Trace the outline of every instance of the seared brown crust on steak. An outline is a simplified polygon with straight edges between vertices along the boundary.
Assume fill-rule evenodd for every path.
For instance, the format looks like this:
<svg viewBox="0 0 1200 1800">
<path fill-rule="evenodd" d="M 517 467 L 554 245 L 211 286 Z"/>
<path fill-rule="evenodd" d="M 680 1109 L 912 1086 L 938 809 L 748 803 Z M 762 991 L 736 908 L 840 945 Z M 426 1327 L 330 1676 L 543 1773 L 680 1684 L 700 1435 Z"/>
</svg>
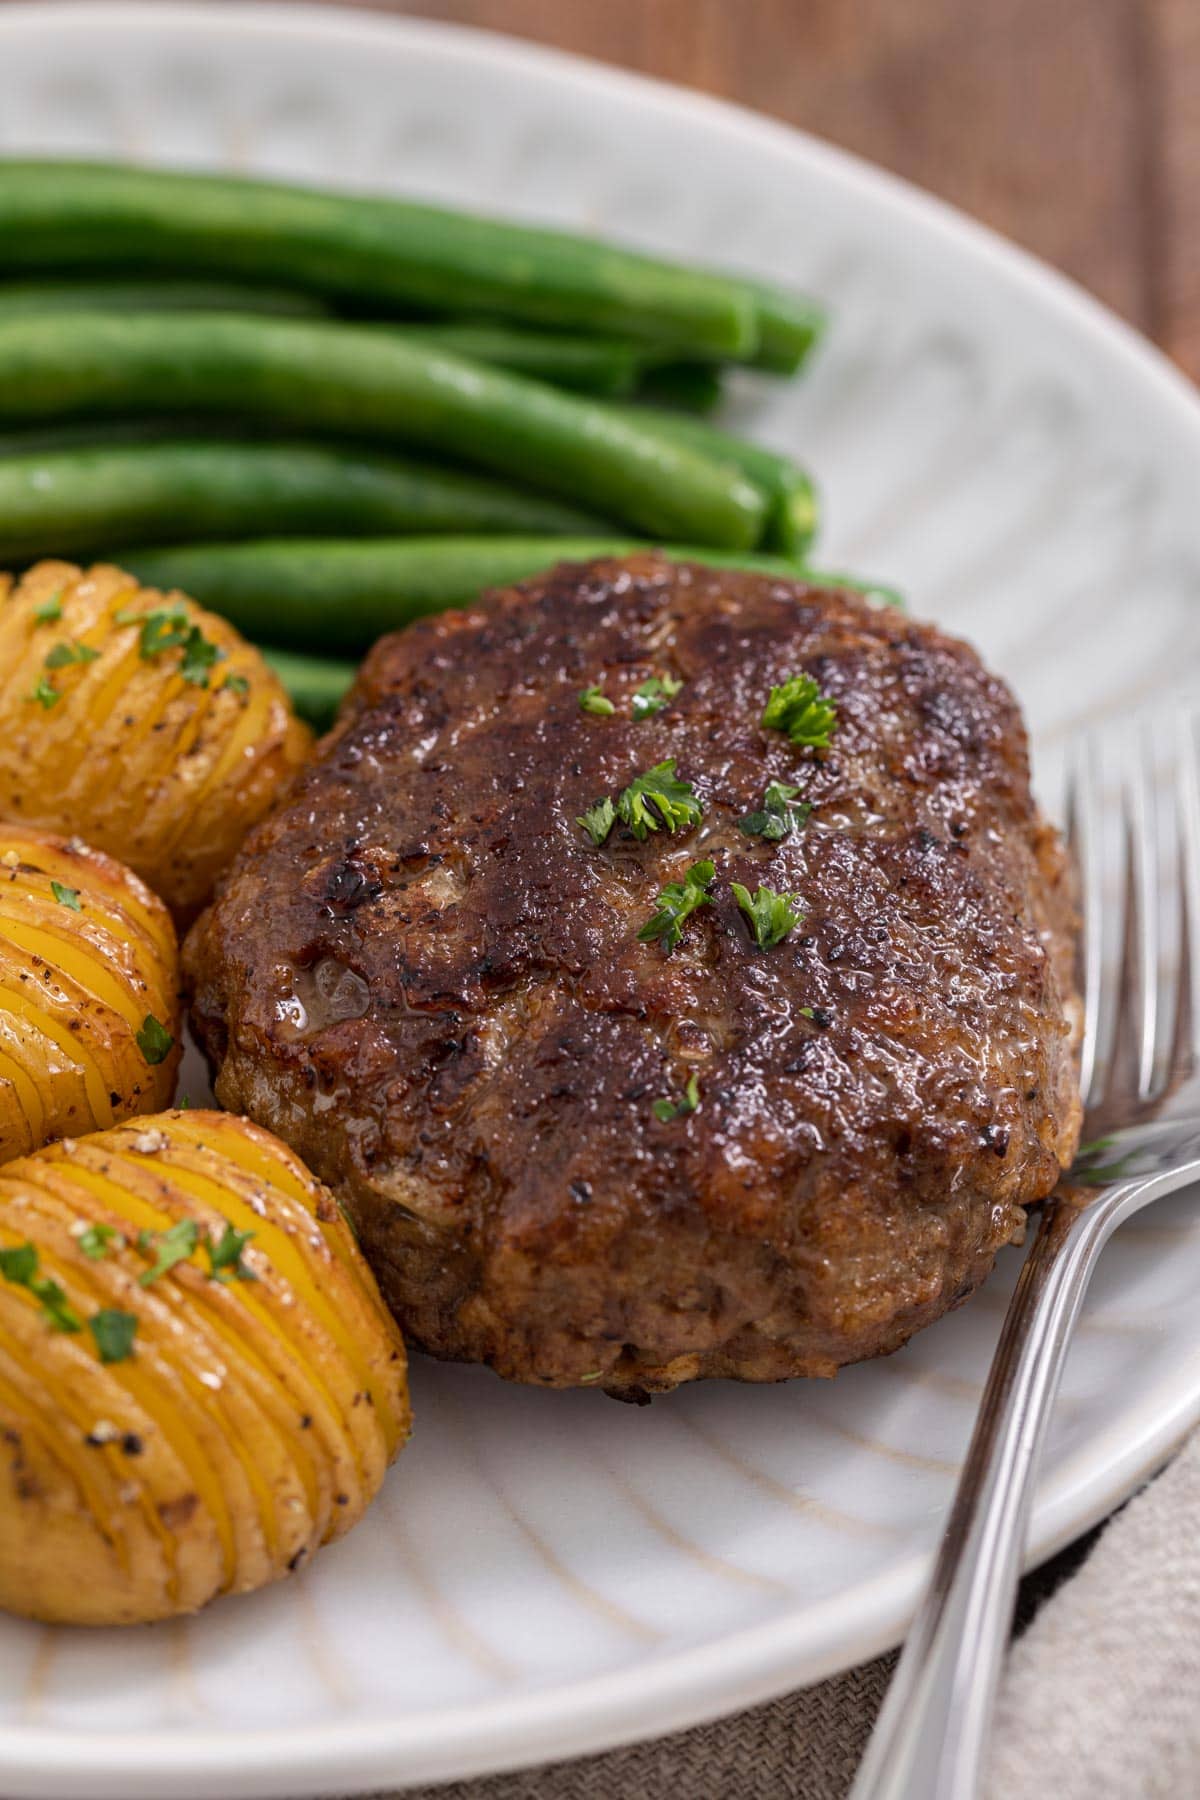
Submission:
<svg viewBox="0 0 1200 1800">
<path fill-rule="evenodd" d="M 441 1357 L 484 1361 L 515 1380 L 636 1392 L 713 1374 L 755 1379 L 832 1374 L 840 1364 L 892 1350 L 971 1292 L 1074 1152 L 1080 1114 L 1071 1056 L 1069 911 L 1061 847 L 1030 799 L 1025 733 L 1013 698 L 963 643 L 853 596 L 643 557 L 568 567 L 382 640 L 367 661 L 350 707 L 287 803 L 255 831 L 185 948 L 198 1030 L 218 1070 L 218 1098 L 280 1133 L 344 1199 L 386 1295 L 411 1340 Z M 593 801 L 669 757 L 705 803 L 699 829 L 637 841 L 621 826 L 597 849 L 575 821 Z M 770 687 L 806 670 L 838 704 L 838 726 L 823 756 L 759 725 Z M 694 913 L 674 954 L 637 939 L 661 887 L 703 856 L 716 862 L 715 903 Z M 729 888 L 732 881 L 798 894 L 804 922 L 774 950 L 756 949 Z M 798 785 L 815 807 L 806 829 L 778 844 L 738 832 L 771 778 Z M 685 684 L 659 715 L 634 723 L 631 694 L 655 673 Z M 680 1096 L 695 1071 L 700 1109 L 662 1122 L 653 1102 Z M 580 711 L 579 691 L 597 681 L 617 707 L 611 718 Z"/>
</svg>

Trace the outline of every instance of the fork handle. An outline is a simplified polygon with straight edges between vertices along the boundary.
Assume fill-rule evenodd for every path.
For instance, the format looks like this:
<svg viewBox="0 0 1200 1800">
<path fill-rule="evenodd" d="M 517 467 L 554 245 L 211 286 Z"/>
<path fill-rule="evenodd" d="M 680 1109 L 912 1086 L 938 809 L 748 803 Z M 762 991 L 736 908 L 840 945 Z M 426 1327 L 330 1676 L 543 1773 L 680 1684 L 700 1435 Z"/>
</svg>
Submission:
<svg viewBox="0 0 1200 1800">
<path fill-rule="evenodd" d="M 976 1794 L 996 1688 L 1011 1625 L 1036 1467 L 1074 1324 L 1097 1256 L 1109 1232 L 1096 1233 L 1088 1216 L 1062 1201 L 1049 1202 L 1011 1300 L 929 1587 L 912 1626 L 849 1800 L 969 1800 Z"/>
</svg>

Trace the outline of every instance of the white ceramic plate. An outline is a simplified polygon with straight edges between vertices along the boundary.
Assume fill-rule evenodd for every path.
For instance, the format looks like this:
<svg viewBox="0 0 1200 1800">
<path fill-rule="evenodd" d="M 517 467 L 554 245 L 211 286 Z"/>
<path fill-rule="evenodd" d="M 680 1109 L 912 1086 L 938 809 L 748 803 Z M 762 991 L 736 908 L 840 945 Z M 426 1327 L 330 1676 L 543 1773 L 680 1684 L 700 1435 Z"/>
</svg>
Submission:
<svg viewBox="0 0 1200 1800">
<path fill-rule="evenodd" d="M 127 156 L 393 189 L 609 232 L 658 249 L 759 269 L 828 299 L 836 323 L 812 375 L 795 387 L 744 379 L 729 414 L 758 435 L 812 459 L 828 501 L 827 559 L 898 581 L 918 611 L 970 636 L 1023 697 L 1051 797 L 1059 747 L 1076 726 L 1196 682 L 1200 664 L 1200 572 L 1196 544 L 1200 405 L 1163 360 L 1069 285 L 926 198 L 796 133 L 684 93 L 484 35 L 307 9 L 154 5 L 14 6 L 0 10 L 0 149 Z M 417 1435 L 365 1525 L 302 1575 L 259 1597 L 221 1603 L 191 1623 L 113 1635 L 0 1624 L 0 1790 L 63 1799 L 318 1794 L 476 1772 L 582 1752 L 685 1725 L 829 1674 L 897 1640 L 911 1610 L 963 1448 L 1017 1259 L 1012 1253 L 985 1292 L 895 1357 L 820 1382 L 765 1389 L 706 1384 L 639 1411 L 590 1394 L 519 1391 L 478 1370 L 417 1365 Z M 1036 1510 L 1033 1553 L 1045 1556 L 1120 1500 L 1200 1415 L 1200 1238 L 1184 1202 L 1130 1228 L 1107 1255 L 1070 1363 Z"/>
</svg>

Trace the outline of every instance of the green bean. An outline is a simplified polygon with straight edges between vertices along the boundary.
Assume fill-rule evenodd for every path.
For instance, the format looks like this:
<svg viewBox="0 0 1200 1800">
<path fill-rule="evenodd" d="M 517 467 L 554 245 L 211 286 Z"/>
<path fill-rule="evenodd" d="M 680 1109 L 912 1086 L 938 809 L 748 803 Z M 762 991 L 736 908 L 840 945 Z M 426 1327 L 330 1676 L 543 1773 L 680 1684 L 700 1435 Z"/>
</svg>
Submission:
<svg viewBox="0 0 1200 1800">
<path fill-rule="evenodd" d="M 422 615 L 472 603 L 483 588 L 524 580 L 560 562 L 624 555 L 650 547 L 627 539 L 591 538 L 470 539 L 278 540 L 114 552 L 112 559 L 152 586 L 180 589 L 221 613 L 253 639 L 326 654 L 362 654 L 378 636 Z M 786 558 L 670 546 L 666 552 L 671 558 L 746 569 L 822 585 L 852 586 L 877 598 L 892 597 L 855 579 L 823 577 Z"/>
<path fill-rule="evenodd" d="M 815 539 L 819 524 L 819 501 L 810 475 L 781 454 L 727 432 L 703 420 L 665 413 L 643 414 L 630 407 L 627 416 L 643 418 L 650 429 L 661 432 L 670 441 L 737 468 L 767 496 L 768 511 L 762 546 L 795 557 L 803 557 Z"/>
<path fill-rule="evenodd" d="M 638 386 L 644 369 L 656 366 L 658 353 L 626 340 L 590 335 L 518 329 L 500 325 L 451 322 L 424 322 L 384 326 L 417 343 L 423 342 L 453 354 L 546 381 L 552 385 L 582 392 L 617 397 L 630 396 Z"/>
<path fill-rule="evenodd" d="M 429 319 L 412 321 L 376 321 L 406 337 L 476 360 L 526 374 L 572 390 L 619 397 L 632 395 L 645 369 L 655 367 L 665 353 L 632 341 L 598 335 L 533 330 L 501 325 Z M 0 282 L 0 319 L 58 312 L 97 311 L 123 313 L 196 311 L 331 318 L 331 309 L 317 297 L 291 290 L 202 281 L 147 279 L 60 279 L 41 282 Z"/>
<path fill-rule="evenodd" d="M 907 602 L 903 592 L 892 585 L 849 572 L 805 566 L 804 579 L 811 586 L 825 590 L 841 589 L 853 592 L 877 606 L 886 606 L 901 611 L 907 611 Z"/>
<path fill-rule="evenodd" d="M 479 313 L 574 329 L 603 331 L 677 346 L 681 355 L 752 357 L 759 347 L 758 298 L 750 285 L 737 278 L 684 268 L 600 241 L 391 198 L 312 191 L 261 181 L 101 164 L 12 160 L 0 164 L 0 233 L 8 272 L 130 269 L 208 276 L 214 268 L 233 279 L 279 283 L 356 304 Z"/>
<path fill-rule="evenodd" d="M 327 730 L 334 720 L 341 701 L 355 678 L 358 666 L 353 662 L 310 656 L 269 646 L 259 646 L 268 664 L 280 678 L 290 697 L 296 712 L 319 732 Z"/>
<path fill-rule="evenodd" d="M 42 281 L 0 281 L 0 318 L 86 310 L 123 313 L 173 311 L 217 311 L 320 318 L 330 316 L 330 310 L 317 297 L 282 288 L 258 287 L 231 282 L 142 278 L 75 278 L 67 277 Z"/>
<path fill-rule="evenodd" d="M 793 294 L 772 284 L 749 280 L 748 285 L 756 297 L 760 335 L 759 347 L 753 361 L 755 366 L 775 373 L 794 374 L 800 369 L 823 335 L 827 325 L 827 314 L 821 306 L 807 297 Z"/>
<path fill-rule="evenodd" d="M 604 520 L 498 481 L 351 448 L 301 442 L 244 442 L 201 439 L 74 449 L 0 459 L 0 557 L 15 562 L 44 555 L 83 551 L 129 538 L 143 544 L 238 535 L 456 533 L 576 534 L 606 529 Z"/>
<path fill-rule="evenodd" d="M 492 469 L 589 506 L 640 531 L 740 549 L 757 542 L 766 509 L 763 495 L 733 467 L 673 443 L 611 407 L 366 327 L 216 314 L 113 315 L 82 313 L 0 322 L 0 422 L 25 423 L 191 411 L 252 418 L 256 423 L 390 443 L 400 440 Z"/>
<path fill-rule="evenodd" d="M 646 367 L 637 386 L 637 401 L 656 406 L 703 414 L 712 411 L 723 396 L 719 368 L 712 364 L 671 362 Z"/>
</svg>

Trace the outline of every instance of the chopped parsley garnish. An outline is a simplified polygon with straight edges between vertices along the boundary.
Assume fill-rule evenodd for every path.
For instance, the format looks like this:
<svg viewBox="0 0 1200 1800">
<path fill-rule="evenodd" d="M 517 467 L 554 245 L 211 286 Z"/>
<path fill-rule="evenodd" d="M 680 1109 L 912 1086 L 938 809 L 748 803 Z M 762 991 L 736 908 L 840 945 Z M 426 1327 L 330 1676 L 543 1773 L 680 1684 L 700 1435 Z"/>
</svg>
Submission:
<svg viewBox="0 0 1200 1800">
<path fill-rule="evenodd" d="M 186 682 L 203 687 L 209 686 L 209 672 L 214 664 L 224 659 L 225 653 L 204 636 L 199 626 L 193 624 L 185 607 L 177 605 L 144 613 L 133 608 L 114 614 L 116 624 L 137 624 L 139 628 L 139 654 L 143 660 L 152 660 L 170 649 L 181 648 L 183 652 L 178 672 Z"/>
<path fill-rule="evenodd" d="M 101 652 L 91 647 L 72 641 L 63 641 L 54 646 L 44 659 L 44 667 L 49 670 L 56 670 L 76 664 L 84 664 L 97 660 Z"/>
<path fill-rule="evenodd" d="M 210 640 L 206 639 L 198 627 L 193 625 L 184 643 L 180 674 L 185 682 L 205 688 L 209 685 L 209 672 L 216 663 L 224 659 L 225 652 Z"/>
<path fill-rule="evenodd" d="M 209 1260 L 209 1279 L 224 1283 L 257 1281 L 258 1277 L 243 1261 L 245 1247 L 256 1235 L 254 1230 L 238 1231 L 226 1218 L 221 1236 L 214 1241 L 211 1230 L 186 1217 L 160 1233 L 144 1229 L 137 1236 L 137 1247 L 141 1252 L 154 1258 L 153 1264 L 138 1276 L 139 1284 L 147 1288 L 179 1263 L 189 1260 L 199 1247 L 203 1249 Z"/>
<path fill-rule="evenodd" d="M 139 626 L 139 653 L 142 659 L 150 660 L 168 649 L 184 645 L 191 627 L 188 613 L 184 607 L 177 605 L 172 607 L 143 612 L 135 608 L 126 609 L 115 614 L 114 619 L 118 625 L 135 624 Z"/>
<path fill-rule="evenodd" d="M 31 701 L 37 701 L 46 711 L 55 706 L 61 697 L 59 692 L 49 680 L 43 675 L 39 679 L 35 686 L 27 697 Z"/>
<path fill-rule="evenodd" d="M 0 1276 L 13 1285 L 24 1287 L 37 1301 L 50 1326 L 61 1332 L 79 1332 L 82 1328 L 82 1321 L 70 1305 L 60 1284 L 50 1278 L 38 1275 L 39 1255 L 34 1244 L 27 1242 L 21 1245 L 0 1251 Z"/>
<path fill-rule="evenodd" d="M 249 690 L 249 679 L 241 674 L 228 674 L 222 684 L 222 690 L 228 690 L 236 694 L 244 696 Z"/>
<path fill-rule="evenodd" d="M 91 1222 L 79 1234 L 76 1241 L 84 1256 L 93 1262 L 102 1260 L 111 1252 L 117 1252 L 125 1247 L 126 1239 L 116 1228 L 102 1222 Z"/>
<path fill-rule="evenodd" d="M 79 891 L 56 880 L 51 880 L 51 889 L 54 899 L 57 903 L 77 912 L 81 910 Z"/>
<path fill-rule="evenodd" d="M 680 882 L 667 883 L 660 891 L 655 911 L 637 935 L 640 941 L 661 940 L 666 951 L 671 952 L 681 940 L 683 924 L 693 911 L 711 902 L 708 889 L 715 877 L 715 867 L 711 860 L 694 862 Z"/>
<path fill-rule="evenodd" d="M 580 693 L 578 702 L 581 712 L 601 716 L 612 716 L 616 710 L 613 702 L 604 695 L 599 685 L 595 684 L 586 688 Z"/>
<path fill-rule="evenodd" d="M 131 1354 L 138 1327 L 138 1315 L 110 1308 L 97 1311 L 88 1322 L 101 1362 L 105 1364 L 113 1364 L 127 1359 Z"/>
<path fill-rule="evenodd" d="M 679 692 L 683 685 L 682 680 L 666 675 L 648 678 L 634 693 L 632 706 L 633 718 L 638 721 L 650 717 L 660 712 L 671 698 Z"/>
<path fill-rule="evenodd" d="M 738 829 L 745 835 L 759 837 L 769 841 L 779 841 L 799 831 L 806 822 L 812 810 L 811 803 L 796 800 L 799 788 L 785 783 L 772 781 L 767 784 L 760 810 L 744 815 L 737 820 Z"/>
<path fill-rule="evenodd" d="M 617 801 L 617 815 L 639 841 L 664 826 L 671 833 L 695 826 L 703 816 L 703 806 L 689 783 L 678 779 L 675 774 L 675 759 L 669 759 L 638 776 L 623 791 Z"/>
<path fill-rule="evenodd" d="M 141 1028 L 136 1035 L 137 1044 L 146 1062 L 153 1066 L 161 1064 L 173 1048 L 175 1039 L 153 1015 L 147 1015 Z"/>
<path fill-rule="evenodd" d="M 37 1301 L 51 1329 L 75 1334 L 83 1330 L 83 1322 L 67 1300 L 64 1290 L 55 1280 L 38 1275 L 39 1255 L 35 1245 L 27 1243 L 0 1252 L 0 1276 L 11 1283 L 26 1288 Z M 120 1361 L 129 1355 L 137 1328 L 136 1315 L 104 1308 L 87 1320 L 101 1360 L 106 1363 Z M 86 1255 L 97 1261 L 97 1252 L 85 1246 L 86 1232 L 78 1240 Z M 119 1237 L 110 1227 L 95 1226 L 89 1229 Z"/>
<path fill-rule="evenodd" d="M 138 1276 L 139 1285 L 147 1287 L 171 1270 L 176 1264 L 189 1258 L 195 1250 L 199 1237 L 199 1227 L 194 1219 L 182 1219 L 159 1234 L 144 1230 L 138 1233 L 138 1246 L 144 1253 L 153 1254 L 155 1262 Z"/>
<path fill-rule="evenodd" d="M 206 1236 L 205 1247 L 209 1259 L 211 1278 L 221 1282 L 242 1281 L 254 1281 L 258 1278 L 242 1261 L 245 1245 L 257 1234 L 252 1230 L 240 1232 L 226 1219 L 222 1237 L 214 1245 L 210 1236 Z"/>
<path fill-rule="evenodd" d="M 640 841 L 664 826 L 671 833 L 694 826 L 703 817 L 703 806 L 689 784 L 675 777 L 675 760 L 670 759 L 637 776 L 620 794 L 615 805 L 608 796 L 598 800 L 577 820 L 596 846 L 603 845 L 618 817 Z"/>
<path fill-rule="evenodd" d="M 660 1122 L 669 1122 L 675 1118 L 695 1112 L 700 1104 L 698 1077 L 694 1071 L 689 1077 L 682 1096 L 676 1101 L 664 1098 L 654 1101 L 652 1110 Z"/>
<path fill-rule="evenodd" d="M 836 705 L 822 694 L 818 684 L 807 674 L 792 677 L 781 685 L 773 687 L 761 718 L 763 728 L 780 730 L 788 736 L 793 744 L 820 749 L 827 748 L 836 723 Z"/>
<path fill-rule="evenodd" d="M 576 821 L 590 836 L 594 845 L 598 847 L 604 843 L 616 820 L 616 809 L 611 799 L 605 797 L 593 804 L 584 814 L 579 816 Z"/>
<path fill-rule="evenodd" d="M 682 681 L 668 675 L 649 677 L 635 692 L 632 698 L 632 716 L 636 722 L 658 714 L 683 686 Z M 604 693 L 599 683 L 583 689 L 579 696 L 579 708 L 586 713 L 605 716 L 616 714 L 616 706 Z"/>
<path fill-rule="evenodd" d="M 29 1283 L 30 1291 L 34 1294 L 53 1329 L 73 1333 L 81 1330 L 81 1322 L 78 1315 L 70 1305 L 62 1288 L 56 1281 L 48 1278 L 40 1278 Z"/>
<path fill-rule="evenodd" d="M 34 609 L 33 618 L 40 623 L 56 622 L 62 617 L 62 601 L 60 588 Z"/>
<path fill-rule="evenodd" d="M 739 906 L 748 918 L 757 944 L 761 949 L 769 949 L 780 943 L 803 918 L 797 897 L 759 886 L 754 896 L 740 883 L 732 883 L 732 890 Z"/>
<path fill-rule="evenodd" d="M 35 1276 L 38 1265 L 38 1252 L 32 1243 L 27 1242 L 21 1245 L 0 1250 L 0 1275 L 11 1284 L 28 1287 Z"/>
</svg>

